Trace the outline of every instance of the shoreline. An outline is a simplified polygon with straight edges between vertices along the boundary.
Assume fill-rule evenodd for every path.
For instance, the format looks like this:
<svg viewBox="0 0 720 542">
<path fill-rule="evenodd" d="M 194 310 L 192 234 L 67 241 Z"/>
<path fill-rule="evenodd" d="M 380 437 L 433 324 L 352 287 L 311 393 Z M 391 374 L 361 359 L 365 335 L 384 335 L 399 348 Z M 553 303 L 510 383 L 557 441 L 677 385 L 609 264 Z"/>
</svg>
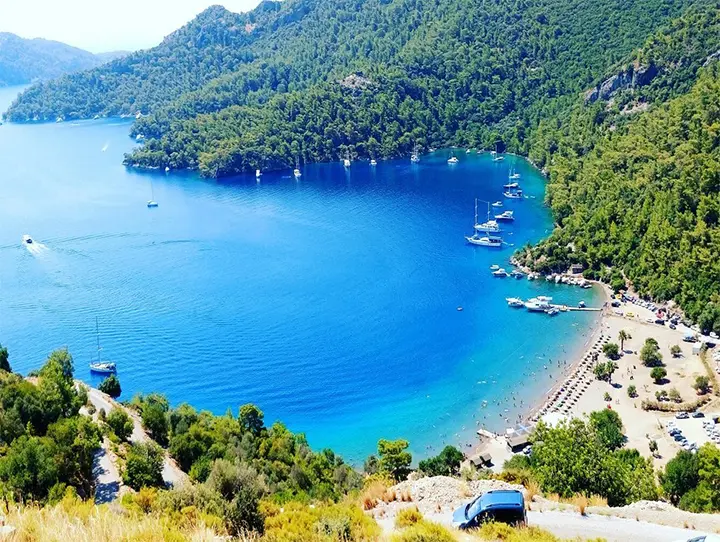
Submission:
<svg viewBox="0 0 720 542">
<path fill-rule="evenodd" d="M 583 367 L 587 370 L 591 367 L 589 360 L 593 352 L 603 341 L 608 342 L 611 338 L 605 335 L 608 314 L 606 307 L 611 295 L 606 285 L 598 281 L 590 281 L 595 286 L 600 289 L 601 305 L 600 315 L 595 323 L 589 328 L 590 334 L 583 344 L 577 348 L 575 352 L 570 353 L 568 363 L 562 370 L 552 386 L 538 396 L 536 400 L 529 402 L 527 407 L 519 416 L 519 422 L 514 426 L 534 424 L 542 415 L 552 413 L 558 400 L 556 396 L 574 378 L 578 377 Z M 475 432 L 475 441 L 465 452 L 466 458 L 474 457 L 492 447 L 491 442 L 500 443 L 505 450 L 504 434 L 493 432 L 480 425 Z M 497 463 L 493 460 L 493 469 L 502 468 L 502 461 Z M 575 414 L 570 407 L 568 413 L 559 412 L 565 416 Z M 508 450 L 508 458 L 512 455 Z"/>
<path fill-rule="evenodd" d="M 606 306 L 610 299 L 610 294 L 605 284 L 596 281 L 591 282 L 600 289 L 602 297 L 602 306 L 598 320 L 591 329 L 591 332 L 589 337 L 577 354 L 577 358 L 569 364 L 555 384 L 549 388 L 535 405 L 531 407 L 523 418 L 523 422 L 535 422 L 542 414 L 543 410 L 546 406 L 548 411 L 552 408 L 553 396 L 560 391 L 569 379 L 578 376 L 579 369 L 586 363 L 586 358 L 591 357 L 593 351 L 602 341 L 605 336 L 604 332 L 607 317 Z"/>
</svg>

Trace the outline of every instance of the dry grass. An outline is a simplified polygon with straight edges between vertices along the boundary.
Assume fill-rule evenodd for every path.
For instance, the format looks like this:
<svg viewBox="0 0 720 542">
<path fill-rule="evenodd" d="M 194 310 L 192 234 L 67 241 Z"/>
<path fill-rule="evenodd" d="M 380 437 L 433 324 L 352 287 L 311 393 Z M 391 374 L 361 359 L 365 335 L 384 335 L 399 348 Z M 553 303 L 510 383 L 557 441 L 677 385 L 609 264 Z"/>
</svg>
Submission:
<svg viewBox="0 0 720 542">
<path fill-rule="evenodd" d="M 596 495 L 591 495 L 589 498 L 589 506 L 596 507 L 608 507 L 608 503 L 606 498 Z"/>
<path fill-rule="evenodd" d="M 533 502 L 535 496 L 541 495 L 541 489 L 539 484 L 536 481 L 532 480 L 525 486 L 526 490 L 526 501 L 529 506 L 529 503 Z"/>
<path fill-rule="evenodd" d="M 129 512 L 119 507 L 97 506 L 90 502 L 84 503 L 76 499 L 66 499 L 58 505 L 44 508 L 30 507 L 23 508 L 15 507 L 11 508 L 7 515 L 6 522 L 17 529 L 14 533 L 4 539 L 8 542 L 114 542 L 122 540 L 137 542 L 154 542 L 158 541 L 179 542 L 216 542 L 218 534 L 201 523 L 188 522 L 184 525 L 166 518 Z"/>
<path fill-rule="evenodd" d="M 412 500 L 409 492 L 402 493 L 399 497 L 394 490 L 390 489 L 392 482 L 384 478 L 374 477 L 368 479 L 363 490 L 360 495 L 360 504 L 364 510 L 370 510 L 376 507 L 379 502 L 392 502 L 396 500 L 408 501 Z"/>
<path fill-rule="evenodd" d="M 712 393 L 717 396 L 720 396 L 720 386 L 718 382 L 717 374 L 712 368 L 708 360 L 708 356 L 707 349 L 701 352 L 700 358 L 705 368 L 706 372 L 711 384 L 712 389 Z"/>
<path fill-rule="evenodd" d="M 585 516 L 586 514 L 586 509 L 589 503 L 589 499 L 585 496 L 580 494 L 575 496 L 571 499 L 571 503 L 578 508 L 580 515 Z"/>
</svg>

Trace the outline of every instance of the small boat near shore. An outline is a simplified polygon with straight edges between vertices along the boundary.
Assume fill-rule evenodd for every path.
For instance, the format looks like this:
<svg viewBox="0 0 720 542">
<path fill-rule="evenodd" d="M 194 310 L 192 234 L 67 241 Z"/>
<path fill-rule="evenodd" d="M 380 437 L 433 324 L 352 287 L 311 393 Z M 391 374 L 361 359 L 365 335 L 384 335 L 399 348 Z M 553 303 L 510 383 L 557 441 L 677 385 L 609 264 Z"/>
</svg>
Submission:
<svg viewBox="0 0 720 542">
<path fill-rule="evenodd" d="M 514 216 L 513 211 L 509 210 L 507 210 L 498 215 L 495 215 L 495 220 L 500 221 L 514 221 Z"/>
<path fill-rule="evenodd" d="M 525 304 L 523 300 L 519 298 L 506 298 L 507 303 L 509 307 L 516 308 L 520 308 L 524 306 Z"/>
<path fill-rule="evenodd" d="M 504 278 L 508 276 L 508 274 L 504 268 L 499 269 L 492 272 L 492 275 L 497 278 Z"/>
<path fill-rule="evenodd" d="M 97 359 L 89 364 L 90 371 L 94 373 L 103 374 L 112 374 L 116 372 L 117 368 L 115 363 L 113 362 L 101 359 L 101 354 L 102 348 L 100 344 L 99 333 L 99 324 L 96 316 L 96 327 L 97 349 Z"/>
<path fill-rule="evenodd" d="M 493 271 L 500 269 L 500 266 L 496 264 L 494 264 L 490 266 L 490 270 Z"/>
<path fill-rule="evenodd" d="M 448 164 L 457 164 L 459 161 L 457 157 L 453 156 L 447 160 Z"/>
</svg>

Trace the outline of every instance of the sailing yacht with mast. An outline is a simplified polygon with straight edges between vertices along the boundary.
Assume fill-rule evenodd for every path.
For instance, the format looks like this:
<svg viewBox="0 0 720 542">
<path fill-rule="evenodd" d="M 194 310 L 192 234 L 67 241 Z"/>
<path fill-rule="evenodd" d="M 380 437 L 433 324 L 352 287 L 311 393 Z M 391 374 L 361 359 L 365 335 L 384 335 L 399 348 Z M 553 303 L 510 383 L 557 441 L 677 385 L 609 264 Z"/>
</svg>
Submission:
<svg viewBox="0 0 720 542">
<path fill-rule="evenodd" d="M 417 163 L 420 161 L 418 148 L 417 144 L 415 144 L 412 155 L 411 156 L 411 162 L 413 163 Z"/>
<path fill-rule="evenodd" d="M 296 158 L 296 166 L 293 172 L 293 174 L 295 178 L 298 178 L 302 176 L 302 174 L 299 168 L 299 158 Z"/>
<path fill-rule="evenodd" d="M 487 217 L 487 221 L 481 224 L 477 222 L 477 212 L 476 215 L 476 222 L 473 228 L 477 231 L 488 232 L 496 232 L 496 233 L 501 231 L 499 225 L 496 220 L 490 220 L 490 203 L 486 202 L 488 204 Z M 476 204 L 477 206 L 477 199 Z"/>
<path fill-rule="evenodd" d="M 154 190 L 153 186 L 152 179 L 150 179 L 151 194 L 151 198 L 147 203 L 147 207 L 150 208 L 154 208 L 158 207 L 158 203 L 154 200 Z"/>
<path fill-rule="evenodd" d="M 99 337 L 99 330 L 98 319 L 96 316 L 96 326 L 97 348 L 97 359 L 91 362 L 89 366 L 91 372 L 102 374 L 111 374 L 116 372 L 116 363 L 101 359 L 101 347 Z"/>
<path fill-rule="evenodd" d="M 500 236 L 489 233 L 482 235 L 476 231 L 472 236 L 466 236 L 466 241 L 470 244 L 475 246 L 496 247 L 502 247 L 502 239 Z M 476 229 L 478 224 L 477 215 L 477 197 L 475 200 L 475 217 L 474 222 Z"/>
<path fill-rule="evenodd" d="M 345 168 L 349 168 L 351 165 L 351 163 L 349 151 L 346 151 L 346 156 L 343 162 Z"/>
</svg>

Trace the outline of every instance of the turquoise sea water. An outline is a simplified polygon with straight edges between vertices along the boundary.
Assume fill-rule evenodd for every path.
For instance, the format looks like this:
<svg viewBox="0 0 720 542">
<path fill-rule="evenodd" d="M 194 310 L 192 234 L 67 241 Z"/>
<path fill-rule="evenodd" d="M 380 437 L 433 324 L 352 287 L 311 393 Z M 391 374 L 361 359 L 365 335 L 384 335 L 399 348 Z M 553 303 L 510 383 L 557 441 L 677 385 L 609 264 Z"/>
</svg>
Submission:
<svg viewBox="0 0 720 542">
<path fill-rule="evenodd" d="M 425 155 L 418 166 L 406 160 L 382 162 L 375 168 L 358 161 L 347 171 L 339 164 L 306 165 L 299 181 L 286 172 L 265 174 L 259 184 L 250 176 L 208 182 L 189 174 L 140 173 L 121 166 L 122 155 L 132 147 L 128 122 L 113 120 L 42 125 L 4 125 L 0 127 L 0 342 L 9 348 L 14 369 L 24 373 L 40 366 L 51 349 L 67 345 L 75 357 L 77 377 L 97 385 L 86 364 L 95 353 L 95 317 L 99 318 L 104 355 L 117 362 L 125 399 L 137 392 L 162 391 L 176 404 L 185 401 L 217 413 L 254 401 L 265 411 L 268 423 L 281 418 L 292 430 L 306 432 L 313 448 L 329 446 L 356 463 L 373 451 L 378 438 L 408 438 L 417 457 L 439 449 L 444 443 L 469 443 L 479 422 L 498 430 L 552 386 L 564 362 L 587 340 L 595 314 L 566 313 L 553 317 L 507 308 L 505 297 L 551 295 L 560 303 L 599 302 L 595 292 L 537 281 L 492 278 L 490 264 L 506 265 L 515 247 L 497 250 L 466 246 L 463 236 L 471 231 L 474 198 L 498 201 L 511 166 L 522 175 L 521 184 L 530 198 L 505 204 L 518 216 L 505 239 L 516 247 L 548 235 L 553 223 L 543 203 L 544 180 L 525 160 L 511 157 L 494 164 L 487 155 L 458 153 L 459 165 L 447 166 L 448 150 Z M 27 233 L 41 243 L 30 250 L 20 240 Z M 152 190 L 160 207 L 146 208 Z M 6 105 L 11 91 L 0 92 L 0 105 Z"/>
</svg>

